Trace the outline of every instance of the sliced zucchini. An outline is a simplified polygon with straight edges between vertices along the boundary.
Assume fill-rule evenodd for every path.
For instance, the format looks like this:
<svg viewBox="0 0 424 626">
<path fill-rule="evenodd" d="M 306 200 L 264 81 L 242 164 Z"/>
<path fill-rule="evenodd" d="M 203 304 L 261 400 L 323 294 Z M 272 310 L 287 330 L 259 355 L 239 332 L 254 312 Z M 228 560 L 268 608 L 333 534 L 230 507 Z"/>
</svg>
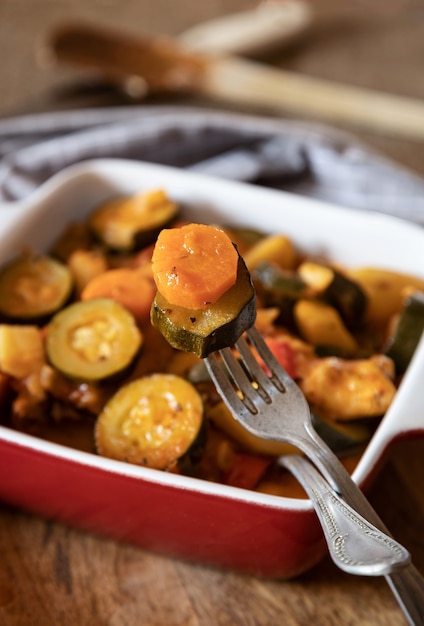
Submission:
<svg viewBox="0 0 424 626">
<path fill-rule="evenodd" d="M 257 244 L 260 240 L 264 238 L 264 234 L 254 229 L 240 227 L 228 226 L 224 226 L 223 228 L 226 233 L 237 248 L 240 253 L 243 257 L 253 245 Z"/>
<path fill-rule="evenodd" d="M 205 309 L 198 310 L 185 308 L 172 305 L 158 292 L 153 303 L 151 311 L 151 321 L 161 332 L 165 338 L 173 347 L 187 352 L 191 352 L 202 358 L 206 357 L 209 353 L 234 344 L 243 333 L 254 324 L 256 313 L 256 303 L 255 292 L 247 269 L 242 258 L 238 257 L 237 282 L 229 289 L 214 303 Z"/>
<path fill-rule="evenodd" d="M 170 223 L 176 216 L 179 210 L 178 205 L 171 201 L 162 189 L 144 192 L 134 196 L 116 199 L 111 201 L 94 211 L 89 220 L 90 227 L 95 236 L 110 249 L 121 252 L 128 252 L 140 248 L 153 242 L 159 231 Z"/>
<path fill-rule="evenodd" d="M 101 298 L 85 301 L 80 301 L 70 305 L 54 316 L 48 327 L 46 342 L 48 361 L 68 378 L 89 382 L 100 381 L 127 371 L 137 355 L 142 343 L 142 335 L 129 311 L 112 299 Z"/>
<path fill-rule="evenodd" d="M 370 439 L 375 428 L 375 420 L 368 420 L 364 419 L 347 422 L 348 421 L 341 422 L 331 419 L 327 419 L 319 416 L 313 412 L 311 415 L 313 425 L 316 431 L 335 453 L 339 455 L 344 455 L 360 448 L 366 444 Z"/>
<path fill-rule="evenodd" d="M 42 256 L 24 255 L 5 266 L 0 273 L 0 312 L 7 319 L 19 321 L 37 321 L 45 318 L 56 312 L 68 301 L 73 289 L 73 279 L 70 271 L 65 265 L 49 256 Z"/>
<path fill-rule="evenodd" d="M 258 299 L 264 307 L 275 308 L 278 310 L 278 323 L 288 328 L 292 329 L 294 325 L 293 312 L 293 306 L 297 299 L 309 296 L 311 291 L 297 273 L 291 270 L 283 269 L 273 262 L 263 261 L 256 266 L 252 271 L 252 280 L 257 291 Z"/>
<path fill-rule="evenodd" d="M 97 451 L 103 456 L 135 464 L 163 470 L 173 467 L 176 461 L 185 455 L 195 443 L 201 430 L 203 418 L 203 404 L 200 396 L 194 387 L 189 382 L 178 376 L 169 374 L 154 374 L 133 381 L 120 388 L 105 406 L 96 423 L 95 436 Z"/>
<path fill-rule="evenodd" d="M 291 302 L 301 297 L 305 297 L 311 294 L 311 290 L 305 281 L 294 271 L 283 269 L 276 264 L 267 261 L 263 261 L 256 266 L 252 273 L 252 279 L 266 305 L 280 307 L 284 306 L 287 302 Z"/>
<path fill-rule="evenodd" d="M 403 373 L 407 368 L 411 360 L 420 339 L 424 331 L 424 292 L 415 292 L 410 295 L 406 301 L 403 309 L 399 316 L 397 323 L 386 347 L 385 354 L 390 357 L 394 361 L 397 373 Z"/>
<path fill-rule="evenodd" d="M 356 328 L 362 323 L 367 305 L 367 296 L 359 283 L 332 267 L 312 262 L 304 262 L 299 266 L 298 271 L 300 276 L 307 285 L 316 290 L 317 294 L 324 298 L 327 302 L 337 309 L 346 325 L 350 328 Z"/>
</svg>

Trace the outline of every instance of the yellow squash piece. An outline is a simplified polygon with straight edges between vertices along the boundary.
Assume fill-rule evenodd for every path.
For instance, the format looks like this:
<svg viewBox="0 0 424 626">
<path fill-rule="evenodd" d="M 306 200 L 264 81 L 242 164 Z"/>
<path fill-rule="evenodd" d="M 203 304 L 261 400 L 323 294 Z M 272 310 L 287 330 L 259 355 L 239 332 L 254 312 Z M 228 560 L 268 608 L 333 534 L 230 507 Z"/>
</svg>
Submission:
<svg viewBox="0 0 424 626">
<path fill-rule="evenodd" d="M 357 342 L 351 333 L 346 328 L 341 317 L 335 308 L 321 302 L 314 300 L 299 300 L 294 306 L 294 317 L 300 333 L 305 340 L 316 346 L 328 346 L 333 348 L 337 348 L 344 353 L 350 354 L 354 353 L 358 348 Z"/>
<path fill-rule="evenodd" d="M 191 447 L 196 440 L 201 428 L 203 416 L 203 405 L 200 396 L 192 385 L 181 377 L 169 374 L 154 374 L 133 381 L 121 388 L 106 404 L 96 423 L 95 436 L 97 450 L 103 456 L 155 469 L 166 469 L 172 467 Z"/>
<path fill-rule="evenodd" d="M 244 255 L 245 262 L 250 272 L 258 265 L 263 262 L 275 263 L 282 269 L 292 270 L 296 267 L 298 260 L 298 254 L 291 240 L 286 236 L 278 234 L 279 235 L 270 235 L 261 239 L 250 248 Z"/>
<path fill-rule="evenodd" d="M 30 375 L 38 372 L 45 361 L 45 356 L 43 342 L 40 329 L 35 326 L 10 325 L 0 324 L 0 371 L 18 379 L 23 379 Z"/>
<path fill-rule="evenodd" d="M 409 289 L 424 291 L 424 279 L 399 272 L 377 268 L 364 267 L 350 270 L 348 274 L 362 286 L 368 298 L 368 302 L 366 314 L 366 320 L 373 325 L 383 327 L 390 319 L 393 315 L 399 313 L 403 306 L 405 295 Z"/>
</svg>

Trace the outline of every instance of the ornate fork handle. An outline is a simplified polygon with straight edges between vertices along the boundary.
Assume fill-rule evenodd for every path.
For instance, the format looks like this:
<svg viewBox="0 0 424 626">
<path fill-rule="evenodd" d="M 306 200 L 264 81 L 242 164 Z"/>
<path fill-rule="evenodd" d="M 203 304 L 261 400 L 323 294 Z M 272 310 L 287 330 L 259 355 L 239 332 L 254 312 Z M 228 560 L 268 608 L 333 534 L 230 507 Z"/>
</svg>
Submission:
<svg viewBox="0 0 424 626">
<path fill-rule="evenodd" d="M 332 452 L 327 445 L 311 427 L 305 427 L 304 437 L 296 437 L 296 444 L 323 473 L 336 490 L 350 506 L 380 530 L 391 537 L 390 533 L 370 503 L 336 456 Z M 411 562 L 404 567 L 385 575 L 386 580 L 390 587 L 410 626 L 424 626 L 424 578 Z"/>
<path fill-rule="evenodd" d="M 332 559 L 339 568 L 351 574 L 376 576 L 385 575 L 388 571 L 392 572 L 394 566 L 404 567 L 410 560 L 410 556 L 407 550 L 392 538 L 380 531 L 361 516 L 340 497 L 316 469 L 302 456 L 290 456 L 281 457 L 280 464 L 289 469 L 302 485 L 312 501 L 322 527 Z"/>
</svg>

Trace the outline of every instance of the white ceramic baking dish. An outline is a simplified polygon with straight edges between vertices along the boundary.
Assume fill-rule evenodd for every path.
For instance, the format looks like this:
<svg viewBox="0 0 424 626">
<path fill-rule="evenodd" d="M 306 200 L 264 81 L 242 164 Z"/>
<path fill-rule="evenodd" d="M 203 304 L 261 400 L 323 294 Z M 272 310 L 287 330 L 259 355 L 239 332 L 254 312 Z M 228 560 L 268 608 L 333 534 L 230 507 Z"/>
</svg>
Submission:
<svg viewBox="0 0 424 626">
<path fill-rule="evenodd" d="M 73 449 L 0 426 L 0 499 L 59 521 L 170 555 L 253 574 L 287 578 L 303 572 L 320 559 L 325 549 L 321 531 L 309 501 L 263 494 L 127 464 Z M 286 234 L 309 253 L 325 254 L 347 265 L 370 265 L 396 269 L 424 277 L 424 230 L 408 223 L 376 213 L 357 212 L 277 191 L 198 175 L 167 167 L 127 161 L 99 160 L 76 165 L 55 176 L 24 202 L 0 205 L 0 266 L 15 255 L 26 244 L 36 251 L 46 250 L 69 222 L 84 219 L 94 207 L 113 196 L 137 192 L 144 188 L 163 187 L 171 197 L 183 204 L 187 219 L 200 222 L 230 223 Z M 365 489 L 383 461 L 390 446 L 398 437 L 415 436 L 424 433 L 424 346 L 422 342 L 394 401 L 356 467 L 354 478 Z"/>
</svg>

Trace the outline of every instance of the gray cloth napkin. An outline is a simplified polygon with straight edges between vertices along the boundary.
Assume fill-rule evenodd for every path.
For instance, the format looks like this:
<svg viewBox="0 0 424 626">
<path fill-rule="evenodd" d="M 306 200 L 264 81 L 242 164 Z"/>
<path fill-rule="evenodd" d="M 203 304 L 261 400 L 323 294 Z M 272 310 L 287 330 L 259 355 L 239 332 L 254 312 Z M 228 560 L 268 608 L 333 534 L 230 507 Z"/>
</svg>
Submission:
<svg viewBox="0 0 424 626">
<path fill-rule="evenodd" d="M 37 114 L 0 120 L 0 201 L 11 202 L 24 198 L 51 176 L 68 165 L 88 159 L 107 157 L 132 159 L 167 164 L 207 174 L 269 186 L 313 197 L 355 209 L 385 212 L 424 225 L 424 180 L 372 151 L 349 135 L 326 127 L 296 121 L 266 118 L 212 110 L 163 106 L 128 107 L 80 110 Z"/>
</svg>

